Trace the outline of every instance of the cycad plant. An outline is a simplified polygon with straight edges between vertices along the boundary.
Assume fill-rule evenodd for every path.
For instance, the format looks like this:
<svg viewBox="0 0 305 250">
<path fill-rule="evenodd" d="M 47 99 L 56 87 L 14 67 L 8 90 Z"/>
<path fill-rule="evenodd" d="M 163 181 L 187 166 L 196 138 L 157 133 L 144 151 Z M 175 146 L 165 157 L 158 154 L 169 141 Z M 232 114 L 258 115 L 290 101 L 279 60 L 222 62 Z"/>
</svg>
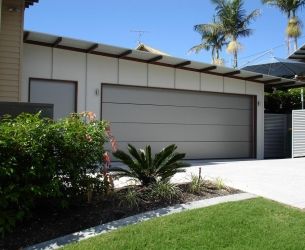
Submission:
<svg viewBox="0 0 305 250">
<path fill-rule="evenodd" d="M 119 172 L 119 176 L 125 176 L 135 178 L 139 180 L 143 186 L 148 186 L 157 182 L 158 181 L 167 181 L 175 174 L 179 172 L 184 172 L 183 168 L 189 166 L 189 164 L 182 161 L 185 156 L 185 153 L 179 153 L 175 152 L 178 147 L 174 144 L 170 145 L 166 147 L 160 152 L 153 157 L 151 150 L 151 146 L 146 146 L 144 150 L 142 149 L 138 150 L 132 145 L 128 144 L 128 150 L 129 154 L 119 150 L 112 154 L 129 168 L 128 169 L 120 167 L 112 168 L 110 170 L 115 172 Z"/>
</svg>

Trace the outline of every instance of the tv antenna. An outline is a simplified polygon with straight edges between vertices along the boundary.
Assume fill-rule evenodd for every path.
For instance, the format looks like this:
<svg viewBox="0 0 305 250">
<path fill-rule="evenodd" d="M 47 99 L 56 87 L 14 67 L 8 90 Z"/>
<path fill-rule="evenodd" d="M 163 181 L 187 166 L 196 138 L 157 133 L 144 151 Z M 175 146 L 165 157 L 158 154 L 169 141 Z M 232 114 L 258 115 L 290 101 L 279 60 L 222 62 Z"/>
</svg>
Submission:
<svg viewBox="0 0 305 250">
<path fill-rule="evenodd" d="M 130 30 L 130 32 L 137 33 L 138 39 L 137 40 L 137 44 L 140 45 L 141 44 L 141 40 L 142 36 L 146 33 L 148 33 L 148 31 L 142 30 Z"/>
</svg>

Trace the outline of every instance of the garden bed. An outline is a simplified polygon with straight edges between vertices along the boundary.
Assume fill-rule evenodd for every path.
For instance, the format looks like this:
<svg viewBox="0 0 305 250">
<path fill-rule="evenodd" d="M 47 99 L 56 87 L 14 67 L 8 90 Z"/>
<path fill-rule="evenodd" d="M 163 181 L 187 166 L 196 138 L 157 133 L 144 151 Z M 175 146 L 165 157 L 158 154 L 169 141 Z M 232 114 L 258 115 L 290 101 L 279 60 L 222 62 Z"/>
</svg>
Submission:
<svg viewBox="0 0 305 250">
<path fill-rule="evenodd" d="M 69 208 L 64 209 L 60 209 L 49 202 L 37 206 L 33 213 L 32 217 L 17 225 L 14 231 L 8 234 L 0 241 L 0 249 L 18 249 L 61 236 L 88 228 L 94 226 L 133 215 L 139 213 L 175 204 L 185 203 L 191 201 L 239 193 L 239 191 L 228 187 L 222 187 L 206 180 L 203 187 L 198 192 L 191 192 L 189 188 L 189 184 L 182 184 L 178 186 L 181 191 L 179 195 L 171 200 L 151 199 L 141 199 L 137 205 L 132 207 L 122 203 L 122 197 L 126 197 L 131 189 L 144 198 L 148 190 L 139 186 L 122 188 L 115 191 L 111 194 L 103 197 L 95 197 L 90 204 L 86 203 L 82 200 L 76 200 L 71 204 Z"/>
</svg>

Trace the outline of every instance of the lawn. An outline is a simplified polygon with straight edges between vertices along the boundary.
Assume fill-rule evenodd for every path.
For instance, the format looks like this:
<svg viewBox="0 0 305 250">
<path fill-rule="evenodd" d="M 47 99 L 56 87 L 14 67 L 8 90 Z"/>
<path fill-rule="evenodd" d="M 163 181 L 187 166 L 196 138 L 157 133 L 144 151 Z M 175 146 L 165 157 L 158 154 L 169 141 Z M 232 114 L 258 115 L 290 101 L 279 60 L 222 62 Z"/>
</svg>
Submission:
<svg viewBox="0 0 305 250">
<path fill-rule="evenodd" d="M 155 219 L 127 227 L 96 237 L 77 243 L 66 246 L 64 250 L 77 249 L 144 249 L 244 249 L 305 249 L 305 213 L 299 210 L 295 209 L 261 198 L 238 202 L 227 203 L 202 209 L 198 209 L 164 217 Z"/>
</svg>

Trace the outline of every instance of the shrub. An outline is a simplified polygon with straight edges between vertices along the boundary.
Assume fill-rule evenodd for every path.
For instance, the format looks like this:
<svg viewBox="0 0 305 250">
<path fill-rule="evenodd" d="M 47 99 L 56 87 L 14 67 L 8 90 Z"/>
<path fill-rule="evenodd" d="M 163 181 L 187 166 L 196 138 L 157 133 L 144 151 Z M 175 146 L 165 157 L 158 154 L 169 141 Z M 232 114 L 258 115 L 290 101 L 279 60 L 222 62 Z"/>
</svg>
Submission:
<svg viewBox="0 0 305 250">
<path fill-rule="evenodd" d="M 180 197 L 182 192 L 181 191 L 179 187 L 175 184 L 165 181 L 158 181 L 150 186 L 150 191 L 149 196 L 150 194 L 151 199 L 156 200 L 167 201 L 171 202 L 176 199 Z"/>
<path fill-rule="evenodd" d="M 119 172 L 119 176 L 125 176 L 135 178 L 139 180 L 144 186 L 148 186 L 155 183 L 160 180 L 163 181 L 169 180 L 173 175 L 179 172 L 184 172 L 183 168 L 190 165 L 181 160 L 185 157 L 185 153 L 175 153 L 177 146 L 173 144 L 168 146 L 158 153 L 153 157 L 151 151 L 151 146 L 146 146 L 145 150 L 142 149 L 138 150 L 134 147 L 128 143 L 128 148 L 129 154 L 126 153 L 118 149 L 113 155 L 127 165 L 129 169 L 121 168 L 122 167 L 111 168 L 112 171 Z"/>
<path fill-rule="evenodd" d="M 25 216 L 30 214 L 31 209 L 39 199 L 46 199 L 55 198 L 59 201 L 68 201 L 67 198 L 85 193 L 92 190 L 99 191 L 104 188 L 104 184 L 99 177 L 100 175 L 93 172 L 100 169 L 105 151 L 103 145 L 107 139 L 108 124 L 103 121 L 95 121 L 92 117 L 92 113 L 73 114 L 66 118 L 57 122 L 47 119 L 42 119 L 39 113 L 35 115 L 22 114 L 15 118 L 5 117 L 0 121 L 0 235 L 6 231 L 12 229 L 16 222 Z"/>
<path fill-rule="evenodd" d="M 17 220 L 22 219 L 30 209 L 35 199 L 39 197 L 50 197 L 59 195 L 59 180 L 54 174 L 56 170 L 56 165 L 53 156 L 53 152 L 55 133 L 51 120 L 41 119 L 38 114 L 35 115 L 23 114 L 14 119 L 7 117 L 3 118 L 0 124 L 0 218 L 0 232 L 3 233 L 4 228 L 11 229 Z"/>
<path fill-rule="evenodd" d="M 120 200 L 119 206 L 127 207 L 130 208 L 135 209 L 139 209 L 139 205 L 141 201 L 141 198 L 139 194 L 135 189 L 129 188 L 128 188 L 127 192 L 122 196 L 120 198 L 119 196 Z"/>
<path fill-rule="evenodd" d="M 222 178 L 218 177 L 217 177 L 214 182 L 215 184 L 215 186 L 217 190 L 221 190 L 226 188 L 225 184 Z"/>
<path fill-rule="evenodd" d="M 96 192 L 100 188 L 99 179 L 94 176 L 96 172 L 100 172 L 99 169 L 102 163 L 103 156 L 105 152 L 104 148 L 104 144 L 107 140 L 106 128 L 108 127 L 108 122 L 100 121 L 90 118 L 90 120 L 85 112 L 80 114 L 73 114 L 53 124 L 53 126 L 56 133 L 56 145 L 55 156 L 57 168 L 57 177 L 58 175 L 62 183 L 66 183 L 62 187 L 62 193 L 68 197 L 75 196 L 85 193 L 89 189 L 94 189 Z"/>
<path fill-rule="evenodd" d="M 188 185 L 188 189 L 191 193 L 200 194 L 200 192 L 204 189 L 205 185 L 205 183 L 203 179 L 202 179 L 200 175 L 198 176 L 192 175 L 191 177 L 191 181 Z"/>
</svg>

